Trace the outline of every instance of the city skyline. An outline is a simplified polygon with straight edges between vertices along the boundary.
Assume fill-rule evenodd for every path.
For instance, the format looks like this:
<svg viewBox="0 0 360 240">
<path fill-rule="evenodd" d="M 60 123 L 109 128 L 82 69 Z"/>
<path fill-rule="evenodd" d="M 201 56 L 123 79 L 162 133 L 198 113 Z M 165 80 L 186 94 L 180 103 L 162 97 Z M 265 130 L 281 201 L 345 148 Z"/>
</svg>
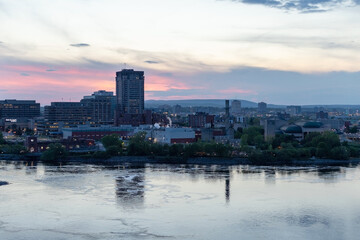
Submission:
<svg viewBox="0 0 360 240">
<path fill-rule="evenodd" d="M 145 99 L 165 100 L 174 99 L 240 99 L 278 104 L 358 104 L 360 100 L 357 90 L 360 76 L 359 55 L 360 51 L 359 12 L 359 1 L 326 0 L 320 1 L 283 0 L 279 1 L 223 1 L 207 0 L 178 2 L 174 1 L 65 1 L 13 1 L 1 0 L 0 5 L 0 99 L 35 99 L 43 105 L 56 101 L 67 100 L 78 101 L 87 94 L 102 89 L 115 92 L 114 72 L 127 68 L 144 71 L 146 76 L 145 89 Z"/>
</svg>

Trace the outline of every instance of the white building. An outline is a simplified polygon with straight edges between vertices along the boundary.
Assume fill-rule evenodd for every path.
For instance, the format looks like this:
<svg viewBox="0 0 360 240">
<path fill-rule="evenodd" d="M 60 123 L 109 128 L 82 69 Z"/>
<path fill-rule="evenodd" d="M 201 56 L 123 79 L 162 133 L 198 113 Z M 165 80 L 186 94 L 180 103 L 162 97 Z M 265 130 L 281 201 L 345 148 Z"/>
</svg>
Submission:
<svg viewBox="0 0 360 240">
<path fill-rule="evenodd" d="M 189 128 L 161 128 L 159 129 L 154 129 L 151 134 L 152 135 L 151 137 L 155 143 L 172 144 L 181 143 L 185 144 L 188 143 L 192 143 L 196 141 L 195 136 L 195 131 Z"/>
</svg>

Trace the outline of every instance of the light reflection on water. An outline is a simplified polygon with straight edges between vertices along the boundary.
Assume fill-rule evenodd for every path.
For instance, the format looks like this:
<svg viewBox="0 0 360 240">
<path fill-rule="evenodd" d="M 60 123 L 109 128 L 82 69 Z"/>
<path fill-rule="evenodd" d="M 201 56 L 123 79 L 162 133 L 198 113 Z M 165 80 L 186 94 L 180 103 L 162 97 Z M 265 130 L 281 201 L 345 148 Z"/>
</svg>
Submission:
<svg viewBox="0 0 360 240">
<path fill-rule="evenodd" d="M 277 167 L 230 166 L 142 165 L 125 165 L 113 166 L 76 164 L 72 165 L 48 165 L 32 162 L 9 162 L 1 161 L 0 166 L 0 181 L 8 181 L 10 185 L 0 186 L 0 239 L 185 239 L 359 239 L 358 230 L 360 226 L 360 167 L 347 168 L 343 167 Z"/>
</svg>

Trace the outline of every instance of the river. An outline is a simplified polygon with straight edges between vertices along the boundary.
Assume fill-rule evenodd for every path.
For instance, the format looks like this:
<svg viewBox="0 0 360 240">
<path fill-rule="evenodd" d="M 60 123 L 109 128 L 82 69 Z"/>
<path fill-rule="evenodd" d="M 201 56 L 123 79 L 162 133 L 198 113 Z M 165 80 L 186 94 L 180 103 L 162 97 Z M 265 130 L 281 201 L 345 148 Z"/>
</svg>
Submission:
<svg viewBox="0 0 360 240">
<path fill-rule="evenodd" d="M 136 165 L 127 164 L 115 166 L 81 164 L 47 165 L 41 163 L 0 161 L 0 181 L 7 181 L 9 185 L 0 186 L 0 240 L 65 239 L 204 239 L 277 239 L 360 239 L 360 167 L 266 167 L 242 166 L 156 165 L 152 164 Z"/>
</svg>

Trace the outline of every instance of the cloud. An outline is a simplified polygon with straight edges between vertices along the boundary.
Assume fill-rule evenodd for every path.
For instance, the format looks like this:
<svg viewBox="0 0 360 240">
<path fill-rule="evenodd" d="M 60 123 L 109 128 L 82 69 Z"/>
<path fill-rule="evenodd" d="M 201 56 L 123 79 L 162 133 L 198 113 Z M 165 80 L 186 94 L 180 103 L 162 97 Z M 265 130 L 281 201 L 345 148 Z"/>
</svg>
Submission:
<svg viewBox="0 0 360 240">
<path fill-rule="evenodd" d="M 303 12 L 301 13 L 306 13 L 323 12 L 331 10 L 339 5 L 352 6 L 360 4 L 360 0 L 231 0 L 237 2 L 241 2 L 247 4 L 252 4 L 263 5 L 274 8 L 277 8 L 289 11 L 293 10 Z"/>
<path fill-rule="evenodd" d="M 148 60 L 143 62 L 146 62 L 144 63 L 153 64 L 157 64 L 161 63 L 158 61 Z"/>
<path fill-rule="evenodd" d="M 70 44 L 70 46 L 75 47 L 89 47 L 90 45 L 91 44 L 83 43 L 79 43 L 75 44 Z"/>
<path fill-rule="evenodd" d="M 21 73 L 22 76 L 30 76 L 30 74 L 26 73 Z"/>
<path fill-rule="evenodd" d="M 50 72 L 57 71 L 54 69 L 48 69 L 45 71 Z"/>
</svg>

